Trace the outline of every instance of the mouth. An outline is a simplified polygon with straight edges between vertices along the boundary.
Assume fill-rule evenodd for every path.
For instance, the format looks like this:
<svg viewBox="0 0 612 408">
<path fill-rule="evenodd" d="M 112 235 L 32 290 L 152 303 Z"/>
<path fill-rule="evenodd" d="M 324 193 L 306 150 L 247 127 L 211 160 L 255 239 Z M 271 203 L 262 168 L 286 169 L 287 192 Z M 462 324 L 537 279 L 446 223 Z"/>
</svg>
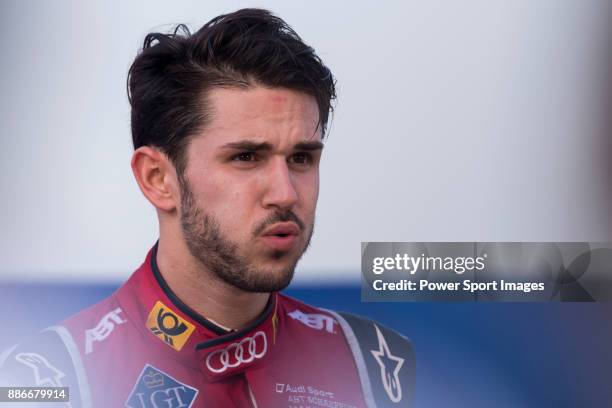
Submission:
<svg viewBox="0 0 612 408">
<path fill-rule="evenodd" d="M 274 250 L 287 251 L 296 246 L 300 232 L 298 225 L 292 222 L 281 222 L 273 225 L 264 231 L 261 237 L 265 244 Z"/>
<path fill-rule="evenodd" d="M 280 222 L 282 223 L 277 223 L 273 225 L 264 231 L 262 235 L 265 236 L 278 236 L 280 237 L 295 236 L 299 235 L 300 230 L 298 226 L 293 222 Z"/>
</svg>

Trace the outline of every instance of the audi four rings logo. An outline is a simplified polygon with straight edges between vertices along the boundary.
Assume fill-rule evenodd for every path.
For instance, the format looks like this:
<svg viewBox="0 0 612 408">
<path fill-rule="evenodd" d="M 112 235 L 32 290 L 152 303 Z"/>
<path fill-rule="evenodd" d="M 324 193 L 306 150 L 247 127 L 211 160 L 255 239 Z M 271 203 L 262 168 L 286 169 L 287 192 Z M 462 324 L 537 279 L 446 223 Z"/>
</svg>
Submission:
<svg viewBox="0 0 612 408">
<path fill-rule="evenodd" d="M 251 337 L 245 337 L 240 342 L 234 343 L 223 349 L 219 349 L 209 354 L 206 359 L 206 365 L 209 370 L 214 373 L 222 373 L 230 368 L 234 368 L 246 363 L 250 363 L 256 359 L 262 358 L 267 353 L 267 339 L 264 332 L 258 331 Z"/>
</svg>

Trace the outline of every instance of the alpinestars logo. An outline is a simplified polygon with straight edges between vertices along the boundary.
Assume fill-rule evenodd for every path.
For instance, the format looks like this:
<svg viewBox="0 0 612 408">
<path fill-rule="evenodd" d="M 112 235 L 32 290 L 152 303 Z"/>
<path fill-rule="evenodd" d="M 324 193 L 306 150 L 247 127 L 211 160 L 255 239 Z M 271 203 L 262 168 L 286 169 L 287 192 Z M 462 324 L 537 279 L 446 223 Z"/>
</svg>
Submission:
<svg viewBox="0 0 612 408">
<path fill-rule="evenodd" d="M 155 335 L 175 350 L 180 351 L 196 327 L 188 321 L 180 317 L 160 301 L 157 302 L 149 314 L 147 321 L 147 326 L 151 331 Z"/>
<path fill-rule="evenodd" d="M 399 376 L 399 372 L 404 362 L 404 359 L 398 356 L 394 356 L 392 355 L 385 339 L 379 328 L 375 324 L 374 326 L 377 334 L 379 350 L 370 350 L 380 367 L 381 381 L 386 392 L 391 401 L 396 403 L 402 400 L 402 391 Z"/>
<path fill-rule="evenodd" d="M 36 386 L 58 387 L 62 387 L 61 379 L 65 377 L 66 375 L 48 362 L 47 359 L 39 354 L 33 353 L 19 353 L 14 357 L 17 361 L 29 367 L 34 371 L 35 383 Z"/>
</svg>

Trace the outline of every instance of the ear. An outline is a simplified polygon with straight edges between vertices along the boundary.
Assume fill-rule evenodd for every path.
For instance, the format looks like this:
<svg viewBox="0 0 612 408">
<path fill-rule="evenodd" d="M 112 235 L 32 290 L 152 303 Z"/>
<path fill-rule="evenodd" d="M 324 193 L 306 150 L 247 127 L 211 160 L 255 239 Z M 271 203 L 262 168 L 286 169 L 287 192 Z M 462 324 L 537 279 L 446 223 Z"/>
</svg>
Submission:
<svg viewBox="0 0 612 408">
<path fill-rule="evenodd" d="M 180 200 L 177 175 L 173 165 L 169 158 L 162 152 L 149 146 L 142 146 L 134 151 L 131 162 L 131 167 L 136 180 L 142 192 L 148 200 L 152 204 L 159 210 L 168 211 L 173 211 L 178 207 Z"/>
</svg>

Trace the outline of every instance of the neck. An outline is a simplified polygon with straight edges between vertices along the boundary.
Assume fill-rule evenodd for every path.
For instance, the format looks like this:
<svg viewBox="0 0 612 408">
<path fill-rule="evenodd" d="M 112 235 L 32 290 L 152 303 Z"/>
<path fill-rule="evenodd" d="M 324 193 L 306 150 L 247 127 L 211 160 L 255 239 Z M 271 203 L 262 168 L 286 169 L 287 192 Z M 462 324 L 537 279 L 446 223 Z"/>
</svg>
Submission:
<svg viewBox="0 0 612 408">
<path fill-rule="evenodd" d="M 164 234 L 160 234 L 156 259 L 160 273 L 170 288 L 178 298 L 197 313 L 223 327 L 238 330 L 247 326 L 258 318 L 264 310 L 269 298 L 270 293 L 253 293 L 243 291 L 224 282 L 192 256 L 182 238 L 178 236 L 164 239 Z"/>
</svg>

